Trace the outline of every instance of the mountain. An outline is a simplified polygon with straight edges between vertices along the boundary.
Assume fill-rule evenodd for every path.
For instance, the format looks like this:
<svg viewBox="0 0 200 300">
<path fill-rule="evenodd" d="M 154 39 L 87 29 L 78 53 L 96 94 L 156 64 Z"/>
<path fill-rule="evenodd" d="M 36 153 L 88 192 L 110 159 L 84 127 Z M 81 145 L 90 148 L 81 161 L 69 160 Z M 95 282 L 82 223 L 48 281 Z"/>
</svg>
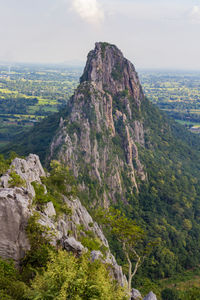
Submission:
<svg viewBox="0 0 200 300">
<path fill-rule="evenodd" d="M 144 136 L 143 123 L 140 117 L 141 109 L 141 105 L 144 100 L 144 95 L 136 72 L 133 66 L 128 60 L 124 58 L 120 50 L 115 46 L 102 43 L 97 43 L 94 50 L 89 53 L 88 58 L 84 72 L 80 80 L 80 84 L 74 95 L 70 100 L 68 104 L 69 113 L 67 117 L 61 122 L 60 127 L 52 141 L 50 155 L 48 159 L 56 158 L 68 165 L 73 170 L 76 177 L 79 177 L 83 185 L 87 184 L 86 180 L 90 181 L 96 191 L 95 198 L 104 200 L 104 206 L 108 206 L 110 202 L 116 202 L 120 199 L 126 203 L 126 197 L 127 187 L 124 180 L 129 180 L 131 187 L 133 193 L 138 193 L 140 182 L 146 180 L 146 175 L 143 166 L 138 157 L 138 148 L 137 143 L 144 148 Z"/>
<path fill-rule="evenodd" d="M 148 233 L 148 239 L 157 240 L 157 245 L 141 271 L 142 277 L 160 278 L 169 276 L 186 268 L 190 268 L 197 265 L 200 259 L 200 226 L 199 222 L 200 214 L 200 141 L 198 137 L 188 132 L 180 125 L 169 119 L 148 101 L 144 94 L 134 67 L 116 46 L 106 43 L 96 43 L 95 48 L 89 54 L 84 72 L 80 80 L 80 84 L 64 110 L 58 114 L 50 117 L 34 127 L 28 135 L 18 136 L 4 152 L 12 149 L 23 155 L 32 152 L 38 154 L 47 167 L 52 159 L 56 159 L 68 166 L 73 172 L 79 184 L 79 198 L 92 212 L 98 205 L 106 207 L 112 205 L 124 211 L 127 216 L 136 220 Z M 111 236 L 110 241 L 111 248 L 119 260 L 123 261 L 123 254 L 117 242 Z"/>
</svg>

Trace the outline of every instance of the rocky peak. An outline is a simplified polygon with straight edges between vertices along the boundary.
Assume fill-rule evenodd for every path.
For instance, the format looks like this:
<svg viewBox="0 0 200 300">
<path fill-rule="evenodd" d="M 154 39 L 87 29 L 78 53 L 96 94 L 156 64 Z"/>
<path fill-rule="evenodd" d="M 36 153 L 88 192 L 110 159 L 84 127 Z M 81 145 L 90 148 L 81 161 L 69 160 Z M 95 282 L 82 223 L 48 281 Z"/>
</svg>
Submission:
<svg viewBox="0 0 200 300">
<path fill-rule="evenodd" d="M 91 190 L 91 185 L 88 186 L 88 182 L 95 182 L 95 189 L 91 201 L 95 204 L 100 198 L 106 208 L 112 200 L 114 203 L 118 199 L 126 201 L 127 187 L 125 182 L 130 182 L 131 185 L 129 189 L 131 194 L 139 191 L 140 182 L 146 180 L 146 175 L 139 156 L 138 143 L 141 147 L 145 146 L 143 123 L 141 115 L 141 104 L 144 99 L 143 92 L 137 74 L 133 65 L 125 58 L 120 50 L 116 46 L 105 43 L 96 43 L 94 50 L 90 51 L 83 75 L 80 80 L 80 84 L 71 99 L 68 103 L 67 108 L 68 113 L 58 129 L 57 133 L 54 137 L 51 146 L 49 160 L 56 158 L 63 162 L 72 169 L 74 174 L 79 180 L 81 186 L 84 186 L 86 191 Z M 95 192 L 97 199 L 93 200 Z"/>
<path fill-rule="evenodd" d="M 79 82 L 89 81 L 94 82 L 99 89 L 104 90 L 114 95 L 118 94 L 120 92 L 127 91 L 131 97 L 133 97 L 139 107 L 144 96 L 139 80 L 138 76 L 132 63 L 125 58 L 120 50 L 114 45 L 109 44 L 107 43 L 99 42 L 95 44 L 95 49 L 89 52 L 87 62 L 82 76 Z"/>
</svg>

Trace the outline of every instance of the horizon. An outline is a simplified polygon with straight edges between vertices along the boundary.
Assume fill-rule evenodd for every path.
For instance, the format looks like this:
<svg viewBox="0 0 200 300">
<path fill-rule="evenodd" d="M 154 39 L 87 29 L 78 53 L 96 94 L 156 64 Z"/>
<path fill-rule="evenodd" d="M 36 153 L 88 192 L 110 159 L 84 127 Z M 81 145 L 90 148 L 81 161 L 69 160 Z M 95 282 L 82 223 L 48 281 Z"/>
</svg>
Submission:
<svg viewBox="0 0 200 300">
<path fill-rule="evenodd" d="M 63 61 L 65 62 L 31 62 L 15 61 L 17 62 L 9 61 L 0 61 L 0 66 L 11 67 L 22 66 L 26 66 L 51 67 L 59 67 L 74 68 L 81 69 L 83 70 L 86 64 L 86 61 L 81 63 L 81 64 L 75 62 L 74 64 L 69 62 L 70 63 Z M 198 73 L 200 72 L 200 68 L 198 69 L 190 69 L 178 68 L 180 69 L 174 68 L 164 68 L 160 67 L 155 68 L 141 67 L 136 67 L 136 71 L 139 72 L 173 72 L 171 73 L 179 72 Z M 134 66 L 136 65 L 133 62 Z"/>
</svg>

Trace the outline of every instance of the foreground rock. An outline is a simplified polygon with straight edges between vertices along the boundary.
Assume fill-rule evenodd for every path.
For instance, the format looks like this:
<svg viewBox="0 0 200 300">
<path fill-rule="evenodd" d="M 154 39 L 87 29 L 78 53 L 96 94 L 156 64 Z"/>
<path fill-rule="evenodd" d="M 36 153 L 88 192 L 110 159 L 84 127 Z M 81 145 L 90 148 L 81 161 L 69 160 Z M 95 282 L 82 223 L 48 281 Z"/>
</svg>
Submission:
<svg viewBox="0 0 200 300">
<path fill-rule="evenodd" d="M 97 258 L 111 265 L 110 272 L 112 275 L 122 286 L 126 284 L 126 279 L 123 274 L 122 269 L 116 262 L 115 257 L 110 253 L 108 242 L 99 226 L 92 218 L 86 209 L 81 203 L 79 199 L 69 199 L 65 197 L 64 201 L 71 210 L 72 214 L 64 214 L 55 221 L 56 212 L 52 202 L 47 203 L 42 212 L 32 205 L 35 194 L 34 187 L 30 184 L 35 181 L 41 184 L 41 177 L 45 177 L 45 173 L 40 163 L 38 156 L 30 154 L 26 159 L 21 159 L 17 158 L 12 162 L 11 167 L 0 179 L 0 256 L 6 259 L 14 259 L 18 263 L 20 259 L 24 257 L 26 251 L 30 249 L 30 245 L 26 233 L 26 228 L 29 218 L 35 212 L 39 213 L 40 217 L 38 222 L 42 225 L 48 227 L 52 232 L 52 244 L 56 245 L 58 240 L 66 250 L 75 252 L 76 254 L 80 255 L 87 250 L 78 239 L 82 236 L 86 235 L 87 231 L 92 231 L 94 235 L 106 249 L 106 253 L 91 254 L 93 260 Z M 10 175 L 11 171 L 16 173 L 26 182 L 20 187 L 10 187 Z"/>
</svg>

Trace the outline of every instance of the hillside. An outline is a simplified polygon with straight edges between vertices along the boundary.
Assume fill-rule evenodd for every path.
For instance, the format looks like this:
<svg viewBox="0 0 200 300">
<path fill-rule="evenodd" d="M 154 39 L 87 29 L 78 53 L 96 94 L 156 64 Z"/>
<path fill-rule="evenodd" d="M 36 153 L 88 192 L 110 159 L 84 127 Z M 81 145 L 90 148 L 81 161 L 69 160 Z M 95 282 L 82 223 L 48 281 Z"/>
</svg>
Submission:
<svg viewBox="0 0 200 300">
<path fill-rule="evenodd" d="M 79 183 L 79 197 L 92 212 L 99 205 L 106 207 L 111 205 L 119 208 L 136 221 L 147 230 L 149 239 L 157 240 L 157 244 L 150 258 L 146 262 L 138 277 L 143 276 L 154 278 L 163 278 L 197 265 L 200 259 L 200 227 L 199 223 L 200 205 L 200 191 L 199 187 L 200 169 L 200 141 L 198 137 L 189 133 L 181 126 L 170 120 L 145 98 L 138 76 L 133 65 L 127 60 L 116 46 L 105 43 L 97 43 L 94 50 L 89 53 L 85 69 L 80 81 L 79 86 L 63 111 L 56 115 L 48 118 L 37 125 L 27 134 L 19 137 L 3 151 L 13 150 L 22 155 L 32 152 L 40 155 L 42 161 L 48 166 L 50 161 L 55 158 L 68 165 L 73 172 Z M 123 262 L 124 258 L 118 244 L 110 237 L 112 251 L 116 254 L 119 261 Z"/>
</svg>

